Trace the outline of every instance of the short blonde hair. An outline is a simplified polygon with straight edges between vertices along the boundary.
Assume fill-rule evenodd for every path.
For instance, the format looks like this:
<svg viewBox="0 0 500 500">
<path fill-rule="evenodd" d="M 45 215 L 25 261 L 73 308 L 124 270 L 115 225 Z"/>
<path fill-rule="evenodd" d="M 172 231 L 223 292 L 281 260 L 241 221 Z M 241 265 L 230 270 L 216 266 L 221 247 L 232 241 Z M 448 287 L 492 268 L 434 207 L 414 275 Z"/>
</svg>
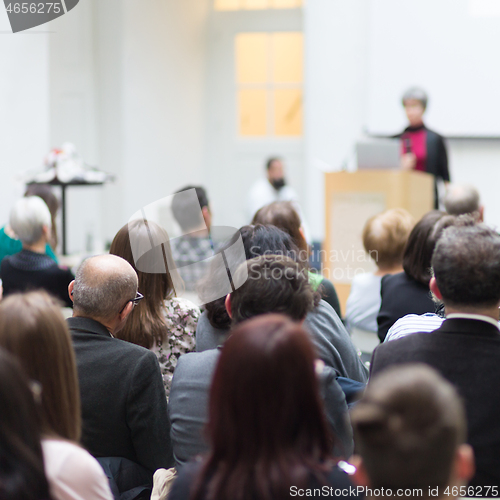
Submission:
<svg viewBox="0 0 500 500">
<path fill-rule="evenodd" d="M 414 219 L 406 210 L 399 208 L 388 210 L 372 217 L 365 224 L 362 235 L 363 244 L 366 252 L 374 260 L 378 267 L 383 266 L 391 266 L 402 264 L 404 250 L 410 233 L 416 223 Z"/>
</svg>

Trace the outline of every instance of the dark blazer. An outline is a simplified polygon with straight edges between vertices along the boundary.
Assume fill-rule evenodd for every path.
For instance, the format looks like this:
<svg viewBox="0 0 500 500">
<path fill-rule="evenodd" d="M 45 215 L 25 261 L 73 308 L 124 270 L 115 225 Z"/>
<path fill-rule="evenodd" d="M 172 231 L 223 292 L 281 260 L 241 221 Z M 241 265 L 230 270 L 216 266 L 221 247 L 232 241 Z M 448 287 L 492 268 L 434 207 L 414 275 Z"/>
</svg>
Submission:
<svg viewBox="0 0 500 500">
<path fill-rule="evenodd" d="M 72 317 L 68 321 L 76 356 L 81 397 L 83 429 L 82 443 L 94 457 L 123 457 L 141 465 L 153 473 L 159 468 L 168 468 L 173 465 L 173 461 L 167 405 L 160 369 L 156 355 L 145 348 L 111 337 L 108 331 L 101 323 L 88 318 Z"/>
<path fill-rule="evenodd" d="M 500 378 L 500 333 L 497 327 L 484 321 L 457 318 L 445 320 L 439 329 L 431 333 L 418 333 L 377 346 L 372 356 L 371 367 L 372 376 L 391 365 L 412 362 L 422 362 L 430 365 L 436 369 L 457 388 L 465 403 L 468 421 L 468 441 L 474 448 L 477 471 L 470 485 L 500 486 L 500 392 L 497 385 Z"/>
<path fill-rule="evenodd" d="M 422 284 L 414 280 L 404 272 L 393 275 L 387 275 L 382 278 L 381 285 L 381 305 L 379 313 L 377 317 L 378 329 L 378 336 L 381 342 L 383 342 L 391 326 L 400 318 L 408 314 L 415 314 L 420 315 L 426 313 L 432 313 L 436 312 L 436 305 L 432 299 L 429 287 Z"/>
<path fill-rule="evenodd" d="M 209 393 L 212 379 L 220 354 L 220 349 L 212 349 L 201 352 L 184 354 L 180 357 L 174 373 L 170 395 L 169 410 L 172 427 L 171 432 L 175 458 L 177 466 L 182 465 L 199 454 L 207 451 L 208 447 L 203 435 L 203 430 L 208 418 L 208 405 Z M 348 410 L 344 394 L 336 380 L 337 374 L 332 368 L 325 366 L 320 377 L 321 391 L 325 405 L 327 419 L 336 438 L 337 453 L 349 458 L 353 450 L 352 429 L 348 420 Z"/>
</svg>

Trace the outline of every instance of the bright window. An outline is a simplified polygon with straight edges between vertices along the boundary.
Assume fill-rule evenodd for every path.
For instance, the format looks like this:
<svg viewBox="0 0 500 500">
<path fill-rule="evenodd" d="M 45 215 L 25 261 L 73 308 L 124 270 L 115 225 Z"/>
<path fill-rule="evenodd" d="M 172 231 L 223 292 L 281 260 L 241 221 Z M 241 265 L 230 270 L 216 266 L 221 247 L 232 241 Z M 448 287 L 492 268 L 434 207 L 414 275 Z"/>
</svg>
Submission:
<svg viewBox="0 0 500 500">
<path fill-rule="evenodd" d="M 302 6 L 303 0 L 214 0 L 214 6 L 215 10 L 225 11 L 238 10 L 252 10 L 275 9 L 279 9 L 298 8 Z"/>
<path fill-rule="evenodd" d="M 236 68 L 237 96 L 239 116 L 239 135 L 244 136 L 302 136 L 303 58 L 303 34 L 295 32 L 281 32 L 279 33 L 242 33 L 236 36 Z"/>
</svg>

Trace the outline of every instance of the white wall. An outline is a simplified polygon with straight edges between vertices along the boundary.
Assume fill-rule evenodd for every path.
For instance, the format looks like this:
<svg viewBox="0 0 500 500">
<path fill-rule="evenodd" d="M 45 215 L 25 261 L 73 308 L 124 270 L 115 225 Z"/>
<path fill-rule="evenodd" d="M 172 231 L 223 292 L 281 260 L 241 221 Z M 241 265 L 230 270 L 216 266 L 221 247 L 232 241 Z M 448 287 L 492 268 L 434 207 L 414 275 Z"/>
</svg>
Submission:
<svg viewBox="0 0 500 500">
<path fill-rule="evenodd" d="M 49 73 L 48 69 L 49 37 L 44 27 L 37 27 L 29 33 L 8 34 L 11 30 L 5 9 L 1 6 L 0 14 L 0 60 L 2 64 L 0 74 L 0 174 L 2 181 L 0 185 L 0 227 L 8 221 L 10 209 L 16 199 L 24 193 L 24 184 L 17 178 L 28 169 L 38 169 L 49 146 Z"/>
<path fill-rule="evenodd" d="M 369 17 L 368 0 L 317 0 L 307 2 L 305 7 L 306 67 L 306 162 L 307 196 L 306 213 L 312 223 L 313 235 L 317 238 L 324 237 L 324 216 L 323 175 L 318 171 L 317 166 L 326 164 L 325 168 L 338 168 L 351 153 L 357 139 L 363 134 L 367 119 L 367 89 Z M 473 183 L 479 190 L 486 206 L 486 221 L 500 228 L 500 198 L 497 193 L 500 180 L 500 140 L 454 140 L 449 142 L 450 167 L 453 183 Z M 478 109 L 473 119 L 477 120 L 489 113 L 490 109 Z M 399 22 L 395 18 L 390 22 Z M 391 58 L 389 53 L 384 57 Z"/>
</svg>

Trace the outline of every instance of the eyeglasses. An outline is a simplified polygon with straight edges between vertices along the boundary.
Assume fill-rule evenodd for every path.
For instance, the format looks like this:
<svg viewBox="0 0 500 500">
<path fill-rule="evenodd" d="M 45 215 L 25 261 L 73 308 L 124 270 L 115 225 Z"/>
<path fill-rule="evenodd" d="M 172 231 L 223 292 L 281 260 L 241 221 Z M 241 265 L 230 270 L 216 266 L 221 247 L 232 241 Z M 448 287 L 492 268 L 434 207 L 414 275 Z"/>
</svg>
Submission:
<svg viewBox="0 0 500 500">
<path fill-rule="evenodd" d="M 121 314 L 129 302 L 132 302 L 134 307 L 144 298 L 144 294 L 143 296 L 140 292 L 137 292 L 135 298 L 128 300 L 125 304 L 120 311 L 120 315 Z"/>
</svg>

